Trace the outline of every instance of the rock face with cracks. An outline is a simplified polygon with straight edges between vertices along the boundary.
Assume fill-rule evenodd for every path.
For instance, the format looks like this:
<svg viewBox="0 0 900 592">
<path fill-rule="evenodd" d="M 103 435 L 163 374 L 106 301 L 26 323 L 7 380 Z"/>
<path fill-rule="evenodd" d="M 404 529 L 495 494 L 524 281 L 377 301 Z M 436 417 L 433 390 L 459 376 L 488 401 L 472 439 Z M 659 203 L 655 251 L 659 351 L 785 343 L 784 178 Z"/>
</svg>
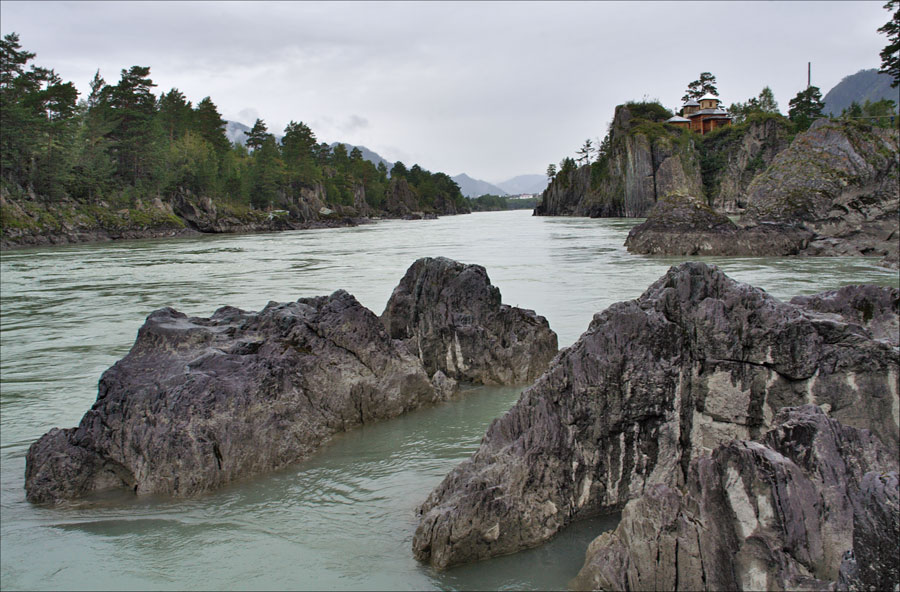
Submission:
<svg viewBox="0 0 900 592">
<path fill-rule="evenodd" d="M 730 279 L 715 267 L 694 262 L 674 267 L 636 300 L 618 303 L 596 316 L 579 340 L 556 357 L 547 372 L 524 392 L 515 406 L 491 424 L 476 454 L 453 470 L 419 508 L 421 519 L 412 543 L 416 557 L 439 568 L 510 553 L 545 542 L 572 520 L 620 508 L 658 483 L 675 489 L 684 485 L 691 461 L 732 439 L 756 439 L 772 427 L 774 414 L 783 407 L 814 403 L 830 409 L 831 416 L 848 425 L 871 430 L 891 451 L 898 447 L 898 358 L 896 346 L 875 338 L 869 330 L 836 311 L 825 313 L 780 301 L 757 289 Z M 892 296 L 869 301 L 873 317 L 897 315 L 896 290 Z"/>
<path fill-rule="evenodd" d="M 484 268 L 477 265 L 467 265 L 444 258 L 427 258 L 419 260 L 411 266 L 391 296 L 382 317 L 391 337 L 405 341 L 409 349 L 420 357 L 429 375 L 439 371 L 454 379 L 486 384 L 527 384 L 541 375 L 558 351 L 557 338 L 545 318 L 537 315 L 532 311 L 501 304 L 500 292 L 490 281 Z"/>
<path fill-rule="evenodd" d="M 817 406 L 783 408 L 775 418 L 776 427 L 758 442 L 734 440 L 692 460 L 686 484 L 681 490 L 659 483 L 650 487 L 642 497 L 627 503 L 616 531 L 602 534 L 589 546 L 584 567 L 572 584 L 577 589 L 626 590 L 751 590 L 826 589 L 893 590 L 900 582 L 896 548 L 900 535 L 900 509 L 898 505 L 897 460 L 871 432 L 845 426 L 829 417 Z"/>
<path fill-rule="evenodd" d="M 437 369 L 428 369 L 404 343 L 391 338 L 381 320 L 346 292 L 281 304 L 273 302 L 257 313 L 224 306 L 209 318 L 191 318 L 168 307 L 150 314 L 129 353 L 101 376 L 97 400 L 76 428 L 51 430 L 31 446 L 26 457 L 26 498 L 39 504 L 77 498 L 106 489 L 125 488 L 139 494 L 189 495 L 215 488 L 244 477 L 274 470 L 305 458 L 335 434 L 375 420 L 393 417 L 427 403 L 446 399 L 456 391 L 456 381 Z M 478 304 L 466 306 L 466 293 L 453 291 L 454 299 L 430 302 L 445 315 L 455 315 L 459 306 L 470 322 L 465 326 L 476 335 L 497 335 L 495 324 L 488 331 L 478 323 L 500 316 L 507 320 L 505 339 L 520 339 L 514 346 L 530 351 L 525 341 L 536 337 L 533 314 L 493 311 L 487 318 L 480 315 L 482 292 L 472 294 Z M 483 268 L 444 261 L 418 261 L 413 267 L 435 281 L 454 283 L 448 265 L 463 275 L 473 268 L 486 279 Z M 539 373 L 533 357 L 521 362 L 513 355 L 505 360 L 512 369 L 495 373 L 496 379 L 518 378 L 522 367 Z M 498 298 L 500 293 L 488 283 L 478 287 Z M 430 313 L 426 307 L 418 310 L 426 319 Z"/>
</svg>

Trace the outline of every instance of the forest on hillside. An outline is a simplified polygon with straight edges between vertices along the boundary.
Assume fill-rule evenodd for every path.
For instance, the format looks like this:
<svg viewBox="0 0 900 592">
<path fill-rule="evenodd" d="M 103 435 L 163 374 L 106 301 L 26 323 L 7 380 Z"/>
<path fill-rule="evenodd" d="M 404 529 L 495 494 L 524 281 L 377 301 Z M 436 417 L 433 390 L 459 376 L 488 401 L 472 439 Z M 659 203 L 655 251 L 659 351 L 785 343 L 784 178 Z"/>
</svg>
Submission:
<svg viewBox="0 0 900 592">
<path fill-rule="evenodd" d="M 310 127 L 299 120 L 289 122 L 279 143 L 261 119 L 256 121 L 244 145 L 230 142 L 225 134 L 225 122 L 210 96 L 194 104 L 177 88 L 155 95 L 150 66 L 134 66 L 122 70 L 118 81 L 108 82 L 97 71 L 86 97 L 80 97 L 74 83 L 63 80 L 52 69 L 32 64 L 35 54 L 22 48 L 17 34 L 11 32 L 0 41 L 0 118 L 0 188 L 6 198 L 24 198 L 50 205 L 65 201 L 127 208 L 154 199 L 165 201 L 177 195 L 203 197 L 236 211 L 288 209 L 306 192 L 312 192 L 331 208 L 359 206 L 361 194 L 368 212 L 381 213 L 394 190 L 416 209 L 444 213 L 441 209 L 466 211 L 467 202 L 450 176 L 397 162 L 391 171 L 363 159 L 360 150 L 319 142 Z"/>
</svg>

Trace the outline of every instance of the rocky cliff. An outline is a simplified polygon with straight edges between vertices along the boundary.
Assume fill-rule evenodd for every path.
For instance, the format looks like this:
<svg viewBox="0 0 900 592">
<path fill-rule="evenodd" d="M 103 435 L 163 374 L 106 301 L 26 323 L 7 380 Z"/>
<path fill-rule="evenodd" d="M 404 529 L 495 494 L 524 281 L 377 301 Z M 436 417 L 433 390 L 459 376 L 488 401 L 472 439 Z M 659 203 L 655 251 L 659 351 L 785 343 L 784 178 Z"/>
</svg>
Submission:
<svg viewBox="0 0 900 592">
<path fill-rule="evenodd" d="M 753 116 L 745 123 L 726 127 L 704 136 L 699 144 L 703 180 L 709 205 L 719 212 L 739 213 L 746 207 L 747 191 L 754 178 L 771 164 L 779 153 L 787 148 L 793 135 L 790 122 L 785 117 L 761 114 Z"/>
<path fill-rule="evenodd" d="M 730 439 L 757 439 L 773 426 L 773 417 L 781 407 L 812 403 L 828 408 L 831 416 L 845 424 L 871 430 L 889 450 L 896 451 L 900 437 L 897 337 L 883 341 L 882 334 L 856 322 L 856 309 L 861 306 L 870 322 L 882 327 L 900 315 L 900 294 L 892 288 L 848 288 L 844 294 L 822 297 L 831 304 L 806 308 L 803 302 L 784 303 L 755 288 L 731 280 L 715 268 L 694 262 L 674 267 L 636 300 L 616 304 L 596 316 L 579 341 L 556 356 L 550 367 L 505 415 L 493 422 L 475 454 L 452 471 L 420 507 L 421 519 L 412 543 L 416 557 L 439 568 L 513 552 L 542 543 L 575 519 L 618 508 L 659 483 L 675 488 L 685 484 L 692 461 Z M 873 289 L 878 297 L 865 297 Z"/>
<path fill-rule="evenodd" d="M 692 195 L 701 198 L 718 211 L 732 213 L 742 210 L 746 202 L 745 194 L 754 177 L 768 166 L 788 145 L 791 134 L 789 121 L 782 116 L 758 115 L 741 124 L 725 127 L 703 136 L 663 123 L 668 115 L 661 107 L 650 110 L 645 102 L 617 106 L 608 137 L 609 147 L 594 164 L 559 174 L 543 193 L 541 203 L 535 210 L 535 215 L 562 215 L 604 217 L 643 217 L 658 200 L 673 193 Z"/>
<path fill-rule="evenodd" d="M 757 441 L 736 440 L 720 445 L 711 453 L 692 459 L 685 485 L 680 489 L 656 483 L 643 496 L 626 504 L 617 530 L 599 536 L 588 548 L 585 564 L 572 586 L 580 590 L 894 590 L 900 583 L 900 565 L 897 560 L 897 543 L 900 538 L 900 511 L 896 456 L 868 431 L 841 425 L 814 405 L 782 409 L 774 419 L 775 428 Z"/>
<path fill-rule="evenodd" d="M 861 123 L 819 120 L 806 132 L 797 136 L 789 148 L 778 155 L 771 165 L 753 181 L 748 190 L 748 205 L 741 222 L 750 225 L 769 223 L 790 223 L 812 232 L 817 236 L 809 247 L 809 254 L 857 254 L 887 257 L 896 262 L 900 237 L 898 218 L 900 210 L 900 149 L 897 130 L 874 128 Z"/>
<path fill-rule="evenodd" d="M 831 256 L 861 255 L 882 257 L 882 264 L 897 268 L 900 248 L 900 197 L 898 135 L 896 130 L 883 130 L 852 122 L 832 122 L 820 120 L 776 156 L 769 167 L 755 178 L 749 187 L 747 208 L 738 226 L 707 208 L 696 197 L 674 196 L 657 204 L 648 214 L 645 222 L 633 228 L 625 244 L 630 252 L 666 255 L 687 255 L 696 254 L 734 256 L 792 255 Z"/>
<path fill-rule="evenodd" d="M 675 192 L 699 194 L 702 190 L 698 156 L 689 133 L 660 123 L 671 114 L 657 110 L 647 110 L 643 104 L 628 104 L 617 106 L 609 137 L 609 149 L 597 162 L 569 171 L 560 172 L 544 192 L 541 203 L 535 211 L 536 215 L 566 215 L 600 217 L 642 217 L 660 197 Z"/>
<path fill-rule="evenodd" d="M 387 332 L 381 320 L 344 291 L 327 296 L 280 304 L 273 302 L 257 313 L 224 306 L 209 318 L 190 318 L 167 307 L 149 315 L 130 352 L 101 376 L 97 401 L 75 428 L 51 430 L 29 448 L 26 459 L 26 496 L 29 501 L 41 503 L 77 498 L 105 489 L 124 488 L 142 494 L 189 495 L 293 463 L 311 454 L 333 434 L 449 397 L 457 383 Z M 492 362 L 490 380 L 507 383 L 538 374 L 549 359 L 544 350 L 556 337 L 535 313 L 502 306 L 483 269 L 445 260 L 421 260 L 411 268 L 428 280 L 428 293 L 411 308 L 419 318 L 402 321 L 413 331 L 438 319 L 452 319 L 455 331 L 425 332 L 436 351 L 459 351 L 461 341 L 467 353 Z M 401 321 L 396 307 L 390 307 L 389 328 Z M 491 354 L 496 342 L 507 344 L 501 355 Z"/>
</svg>

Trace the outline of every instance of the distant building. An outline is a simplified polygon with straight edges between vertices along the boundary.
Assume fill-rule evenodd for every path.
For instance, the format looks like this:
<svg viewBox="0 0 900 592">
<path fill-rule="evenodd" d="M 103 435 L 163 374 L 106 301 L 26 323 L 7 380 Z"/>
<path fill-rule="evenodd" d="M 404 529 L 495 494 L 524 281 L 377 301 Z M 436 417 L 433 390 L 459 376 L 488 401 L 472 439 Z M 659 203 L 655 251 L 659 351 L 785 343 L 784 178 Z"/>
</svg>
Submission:
<svg viewBox="0 0 900 592">
<path fill-rule="evenodd" d="M 666 121 L 674 126 L 692 130 L 700 134 L 704 134 L 715 129 L 732 123 L 732 117 L 723 109 L 719 105 L 721 100 L 710 94 L 706 94 L 698 100 L 689 99 L 683 106 L 683 116 L 675 116 Z"/>
</svg>

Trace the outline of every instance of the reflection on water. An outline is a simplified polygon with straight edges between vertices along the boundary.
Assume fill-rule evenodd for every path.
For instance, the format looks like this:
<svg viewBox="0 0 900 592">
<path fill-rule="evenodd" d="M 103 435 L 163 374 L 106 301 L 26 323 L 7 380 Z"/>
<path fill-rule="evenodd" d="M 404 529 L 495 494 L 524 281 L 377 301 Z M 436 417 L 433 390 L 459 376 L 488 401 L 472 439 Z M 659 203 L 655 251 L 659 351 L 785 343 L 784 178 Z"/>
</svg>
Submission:
<svg viewBox="0 0 900 592">
<path fill-rule="evenodd" d="M 208 316 L 223 304 L 259 311 L 269 300 L 286 301 L 346 289 L 379 315 L 393 288 L 416 257 L 441 255 L 484 266 L 508 304 L 530 308 L 547 317 L 563 346 L 573 343 L 595 314 L 614 302 L 636 297 L 680 258 L 650 258 L 628 254 L 621 246 L 634 220 L 535 218 L 522 211 L 479 214 L 416 222 L 388 221 L 359 227 L 251 235 L 123 242 L 7 252 L 0 255 L 0 471 L 0 580 L 4 589 L 181 589 L 185 588 L 260 589 L 563 589 L 580 567 L 589 540 L 615 523 L 615 516 L 575 524 L 544 547 L 439 573 L 414 562 L 410 549 L 416 523 L 415 508 L 451 468 L 475 451 L 488 424 L 517 401 L 519 388 L 475 388 L 456 400 L 334 437 L 317 455 L 291 468 L 191 499 L 139 498 L 116 492 L 58 508 L 34 507 L 24 501 L 24 456 L 29 444 L 52 427 L 74 426 L 95 399 L 98 376 L 128 351 L 146 315 L 168 305 L 192 315 Z M 863 281 L 897 286 L 897 274 L 868 259 L 803 259 L 705 258 L 736 278 L 756 285 L 783 299 Z"/>
</svg>

